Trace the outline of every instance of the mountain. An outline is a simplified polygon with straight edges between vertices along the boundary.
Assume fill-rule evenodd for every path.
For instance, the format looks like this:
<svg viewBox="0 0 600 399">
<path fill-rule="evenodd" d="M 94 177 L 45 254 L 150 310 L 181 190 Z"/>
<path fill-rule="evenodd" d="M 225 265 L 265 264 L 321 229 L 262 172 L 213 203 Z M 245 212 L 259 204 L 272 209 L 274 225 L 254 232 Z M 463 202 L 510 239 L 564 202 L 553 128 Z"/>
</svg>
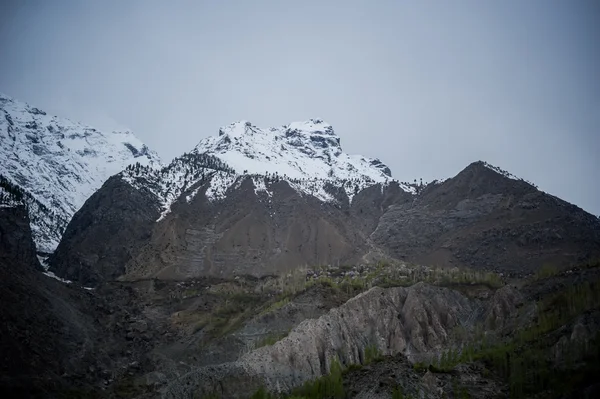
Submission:
<svg viewBox="0 0 600 399">
<path fill-rule="evenodd" d="M 545 264 L 564 267 L 600 256 L 600 221 L 579 208 L 538 190 L 534 185 L 484 162 L 472 163 L 455 177 L 426 185 L 410 185 L 393 180 L 389 169 L 379 160 L 345 154 L 331 125 L 317 119 L 276 128 L 261 129 L 247 122 L 238 122 L 219 129 L 218 135 L 204 139 L 190 152 L 179 157 L 166 167 L 130 166 L 104 184 L 73 217 L 57 250 L 49 260 L 52 270 L 59 276 L 92 286 L 104 280 L 154 278 L 175 280 L 208 276 L 230 278 L 241 275 L 260 277 L 290 272 L 300 267 L 370 263 L 379 260 L 400 260 L 419 264 L 487 270 L 523 276 L 533 273 Z"/>
<path fill-rule="evenodd" d="M 55 251 L 48 258 L 51 271 L 42 273 L 32 238 L 29 216 L 44 198 L 5 177 L 0 180 L 0 312 L 0 351 L 3 355 L 0 391 L 4 397 L 184 398 L 189 397 L 233 398 L 448 397 L 498 398 L 509 397 L 598 397 L 600 353 L 600 220 L 577 207 L 541 191 L 532 184 L 484 162 L 474 162 L 452 178 L 423 185 L 393 181 L 390 170 L 378 160 L 344 154 L 333 128 L 319 119 L 272 129 L 260 129 L 246 122 L 231 124 L 167 165 L 135 162 L 108 178 L 73 215 Z"/>
<path fill-rule="evenodd" d="M 194 149 L 193 153 L 214 155 L 235 170 L 239 174 L 264 175 L 277 175 L 288 181 L 316 181 L 311 187 L 300 184 L 297 189 L 325 201 L 332 201 L 333 197 L 325 188 L 326 183 L 341 184 L 350 201 L 354 194 L 364 188 L 377 183 L 385 183 L 391 180 L 391 170 L 378 159 L 371 159 L 356 155 L 349 155 L 343 152 L 340 143 L 340 137 L 336 135 L 331 125 L 320 119 L 312 119 L 304 122 L 297 122 L 277 128 L 261 129 L 246 121 L 237 122 L 220 129 L 218 136 L 212 136 L 202 140 Z M 409 187 L 405 186 L 406 191 L 412 191 Z"/>
<path fill-rule="evenodd" d="M 389 169 L 379 161 L 345 154 L 331 126 L 318 119 L 303 123 L 293 123 L 279 129 L 259 129 L 246 122 L 235 123 L 219 130 L 219 135 L 202 140 L 192 151 L 177 158 L 164 168 L 131 166 L 110 180 L 75 214 L 63 240 L 50 260 L 52 270 L 63 277 L 91 284 L 121 276 L 184 278 L 203 275 L 230 276 L 237 274 L 263 275 L 292 269 L 302 264 L 327 264 L 358 261 L 369 254 L 379 256 L 377 249 L 371 251 L 368 237 L 355 227 L 350 215 L 350 203 L 360 203 L 365 195 L 383 198 L 411 199 L 412 187 L 391 180 Z M 367 212 L 357 220 L 364 220 L 372 212 Z M 115 192 L 125 193 L 118 201 Z"/>
<path fill-rule="evenodd" d="M 0 157 L 4 160 L 0 166 L 0 184 L 18 187 L 23 192 L 21 196 L 28 206 L 34 240 L 39 252 L 50 253 L 55 249 L 67 224 L 73 215 L 83 204 L 110 176 L 119 172 L 132 162 L 147 165 L 159 164 L 159 157 L 130 132 L 102 132 L 91 127 L 65 119 L 49 115 L 43 111 L 0 94 Z"/>
<path fill-rule="evenodd" d="M 454 177 L 443 182 L 428 184 L 410 204 L 396 204 L 388 208 L 381 218 L 371 237 L 375 243 L 387 249 L 392 257 L 420 264 L 462 267 L 488 270 L 522 276 L 534 273 L 544 266 L 563 268 L 600 257 L 600 220 L 578 207 L 539 190 L 531 184 L 484 162 L 474 162 Z"/>
</svg>

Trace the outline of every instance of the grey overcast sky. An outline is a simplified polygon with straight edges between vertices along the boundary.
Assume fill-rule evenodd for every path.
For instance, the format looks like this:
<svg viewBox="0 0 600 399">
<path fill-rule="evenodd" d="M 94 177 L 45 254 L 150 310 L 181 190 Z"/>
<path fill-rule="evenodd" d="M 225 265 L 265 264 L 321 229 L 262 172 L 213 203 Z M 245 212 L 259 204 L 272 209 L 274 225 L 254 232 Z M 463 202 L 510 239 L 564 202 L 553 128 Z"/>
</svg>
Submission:
<svg viewBox="0 0 600 399">
<path fill-rule="evenodd" d="M 431 179 L 453 176 L 472 161 L 482 159 L 538 184 L 540 188 L 600 215 L 600 4 L 598 0 L 351 1 L 278 1 L 26 0 L 1 0 L 0 5 L 0 91 L 48 111 L 104 129 L 129 128 L 167 161 L 192 147 L 202 138 L 217 133 L 219 127 L 244 118 L 263 128 L 317 116 L 333 124 L 345 151 L 383 159 L 398 180 Z"/>
</svg>

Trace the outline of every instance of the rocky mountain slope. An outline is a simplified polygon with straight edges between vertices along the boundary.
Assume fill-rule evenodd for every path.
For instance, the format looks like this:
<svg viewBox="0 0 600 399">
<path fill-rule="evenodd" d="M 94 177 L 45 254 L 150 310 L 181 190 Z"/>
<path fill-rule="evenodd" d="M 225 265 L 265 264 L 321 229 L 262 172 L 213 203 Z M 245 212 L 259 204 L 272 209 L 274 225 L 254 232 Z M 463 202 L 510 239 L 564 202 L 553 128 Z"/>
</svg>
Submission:
<svg viewBox="0 0 600 399">
<path fill-rule="evenodd" d="M 59 275 L 86 283 L 96 283 L 101 276 L 111 279 L 123 274 L 131 278 L 158 276 L 162 278 L 186 278 L 207 275 L 225 277 L 237 274 L 265 275 L 291 269 L 302 264 L 323 264 L 358 261 L 364 257 L 381 256 L 378 249 L 372 248 L 367 236 L 354 225 L 350 213 L 351 204 L 368 202 L 365 195 L 373 196 L 373 201 L 409 201 L 414 189 L 390 179 L 389 170 L 380 161 L 344 154 L 331 127 L 318 119 L 305 123 L 295 123 L 280 129 L 263 130 L 246 123 L 237 123 L 220 130 L 220 136 L 204 140 L 191 152 L 175 159 L 171 164 L 160 169 L 140 166 L 130 167 L 92 196 L 74 217 L 62 243 L 50 260 L 51 267 Z M 145 214 L 139 234 L 130 234 L 129 226 L 107 234 L 110 220 L 132 220 L 126 203 L 145 204 L 135 212 Z M 364 225 L 371 225 L 379 210 L 371 209 L 354 218 Z M 116 202 L 110 193 L 118 186 L 131 195 L 131 202 L 124 197 Z M 127 252 L 127 256 L 115 262 L 114 251 Z M 156 217 L 156 223 L 150 224 L 150 217 Z"/>
<path fill-rule="evenodd" d="M 230 277 L 247 274 L 257 276 L 284 273 L 300 266 L 352 264 L 383 259 L 398 259 L 426 265 L 469 267 L 527 276 L 545 264 L 563 267 L 600 256 L 600 220 L 579 208 L 538 190 L 535 186 L 482 162 L 473 163 L 455 177 L 412 190 L 381 173 L 379 184 L 365 174 L 345 181 L 347 176 L 301 180 L 273 173 L 263 175 L 238 173 L 212 150 L 200 154 L 197 148 L 161 170 L 132 166 L 110 181 L 90 199 L 74 217 L 60 246 L 50 260 L 51 267 L 58 275 L 87 284 L 114 278 L 136 279 L 143 278 L 180 279 L 204 276 Z M 117 187 L 128 195 L 114 201 L 110 192 Z M 127 227 L 120 229 L 112 221 L 131 220 Z M 144 205 L 131 212 L 127 203 Z M 347 188 L 354 184 L 358 187 L 350 194 Z M 381 171 L 371 165 L 372 175 Z M 246 140 L 255 140 L 253 132 Z M 137 214 L 145 216 L 136 222 Z"/>
<path fill-rule="evenodd" d="M 144 165 L 158 164 L 160 159 L 129 131 L 121 132 L 102 132 L 85 125 L 49 115 L 44 112 L 0 93 L 0 156 L 3 161 L 0 167 L 0 177 L 23 190 L 32 223 L 33 237 L 39 252 L 50 253 L 55 249 L 67 224 L 75 212 L 82 206 L 86 199 L 100 187 L 108 177 L 119 172 L 132 162 Z"/>
<path fill-rule="evenodd" d="M 371 236 L 374 242 L 390 251 L 393 257 L 412 261 L 419 264 L 457 266 L 483 269 L 519 275 L 527 275 L 546 265 L 561 267 L 580 263 L 600 256 L 600 219 L 567 202 L 541 191 L 531 184 L 513 177 L 483 162 L 477 162 L 470 165 L 453 178 L 438 184 L 431 184 L 424 188 L 411 204 L 394 204 L 382 215 Z"/>
</svg>

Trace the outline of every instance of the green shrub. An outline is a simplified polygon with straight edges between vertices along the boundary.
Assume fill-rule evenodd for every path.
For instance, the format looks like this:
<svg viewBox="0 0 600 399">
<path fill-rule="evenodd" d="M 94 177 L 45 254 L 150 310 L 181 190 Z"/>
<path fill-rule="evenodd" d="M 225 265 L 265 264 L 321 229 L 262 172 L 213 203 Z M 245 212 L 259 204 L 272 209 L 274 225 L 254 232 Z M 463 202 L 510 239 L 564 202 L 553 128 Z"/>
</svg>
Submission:
<svg viewBox="0 0 600 399">
<path fill-rule="evenodd" d="M 559 274 L 560 270 L 555 265 L 545 264 L 535 273 L 534 278 L 534 280 L 538 280 L 551 277 L 556 275 Z"/>
<path fill-rule="evenodd" d="M 369 364 L 378 359 L 381 358 L 381 354 L 377 346 L 373 344 L 366 346 L 364 352 L 364 363 L 365 365 Z"/>
<path fill-rule="evenodd" d="M 260 339 L 256 344 L 255 348 L 258 348 L 272 345 L 284 338 L 289 334 L 289 331 L 281 333 L 270 334 Z"/>
<path fill-rule="evenodd" d="M 276 399 L 276 396 L 275 396 L 269 392 L 264 387 L 260 387 L 251 397 L 250 399 Z"/>
<path fill-rule="evenodd" d="M 300 387 L 293 390 L 292 394 L 289 398 L 320 399 L 324 398 L 341 399 L 345 398 L 342 375 L 342 368 L 338 360 L 334 359 L 331 364 L 330 373 L 315 380 L 307 382 Z"/>
<path fill-rule="evenodd" d="M 268 306 L 267 308 L 259 313 L 259 317 L 273 312 L 283 307 L 289 303 L 290 303 L 290 297 L 288 296 L 284 296 L 284 297 Z"/>
</svg>

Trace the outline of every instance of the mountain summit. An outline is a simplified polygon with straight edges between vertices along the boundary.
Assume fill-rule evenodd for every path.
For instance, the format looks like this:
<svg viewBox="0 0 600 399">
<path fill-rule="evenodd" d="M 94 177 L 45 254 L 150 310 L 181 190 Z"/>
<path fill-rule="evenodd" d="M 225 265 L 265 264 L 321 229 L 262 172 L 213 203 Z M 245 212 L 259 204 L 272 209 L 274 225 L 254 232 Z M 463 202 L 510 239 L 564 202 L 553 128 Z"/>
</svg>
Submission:
<svg viewBox="0 0 600 399">
<path fill-rule="evenodd" d="M 18 187 L 24 192 L 24 199 L 28 206 L 33 235 L 39 252 L 52 252 L 58 245 L 62 232 L 73 215 L 83 204 L 110 176 L 119 172 L 132 162 L 147 165 L 159 165 L 159 157 L 130 132 L 102 132 L 91 127 L 65 119 L 52 116 L 39 109 L 0 94 L 0 157 L 3 161 L 0 165 L 0 175 L 5 183 Z"/>
<path fill-rule="evenodd" d="M 212 155 L 220 159 L 239 174 L 274 175 L 290 180 L 319 180 L 324 184 L 328 182 L 340 183 L 345 188 L 350 200 L 356 191 L 377 183 L 388 183 L 391 179 L 391 170 L 379 160 L 344 153 L 340 144 L 340 138 L 334 131 L 331 125 L 320 119 L 311 119 L 304 122 L 295 122 L 276 128 L 260 128 L 247 121 L 236 122 L 219 129 L 219 134 L 204 139 L 194 148 L 193 153 Z M 316 195 L 321 199 L 327 201 L 332 199 L 321 186 Z M 341 182 L 354 182 L 344 186 Z"/>
</svg>

